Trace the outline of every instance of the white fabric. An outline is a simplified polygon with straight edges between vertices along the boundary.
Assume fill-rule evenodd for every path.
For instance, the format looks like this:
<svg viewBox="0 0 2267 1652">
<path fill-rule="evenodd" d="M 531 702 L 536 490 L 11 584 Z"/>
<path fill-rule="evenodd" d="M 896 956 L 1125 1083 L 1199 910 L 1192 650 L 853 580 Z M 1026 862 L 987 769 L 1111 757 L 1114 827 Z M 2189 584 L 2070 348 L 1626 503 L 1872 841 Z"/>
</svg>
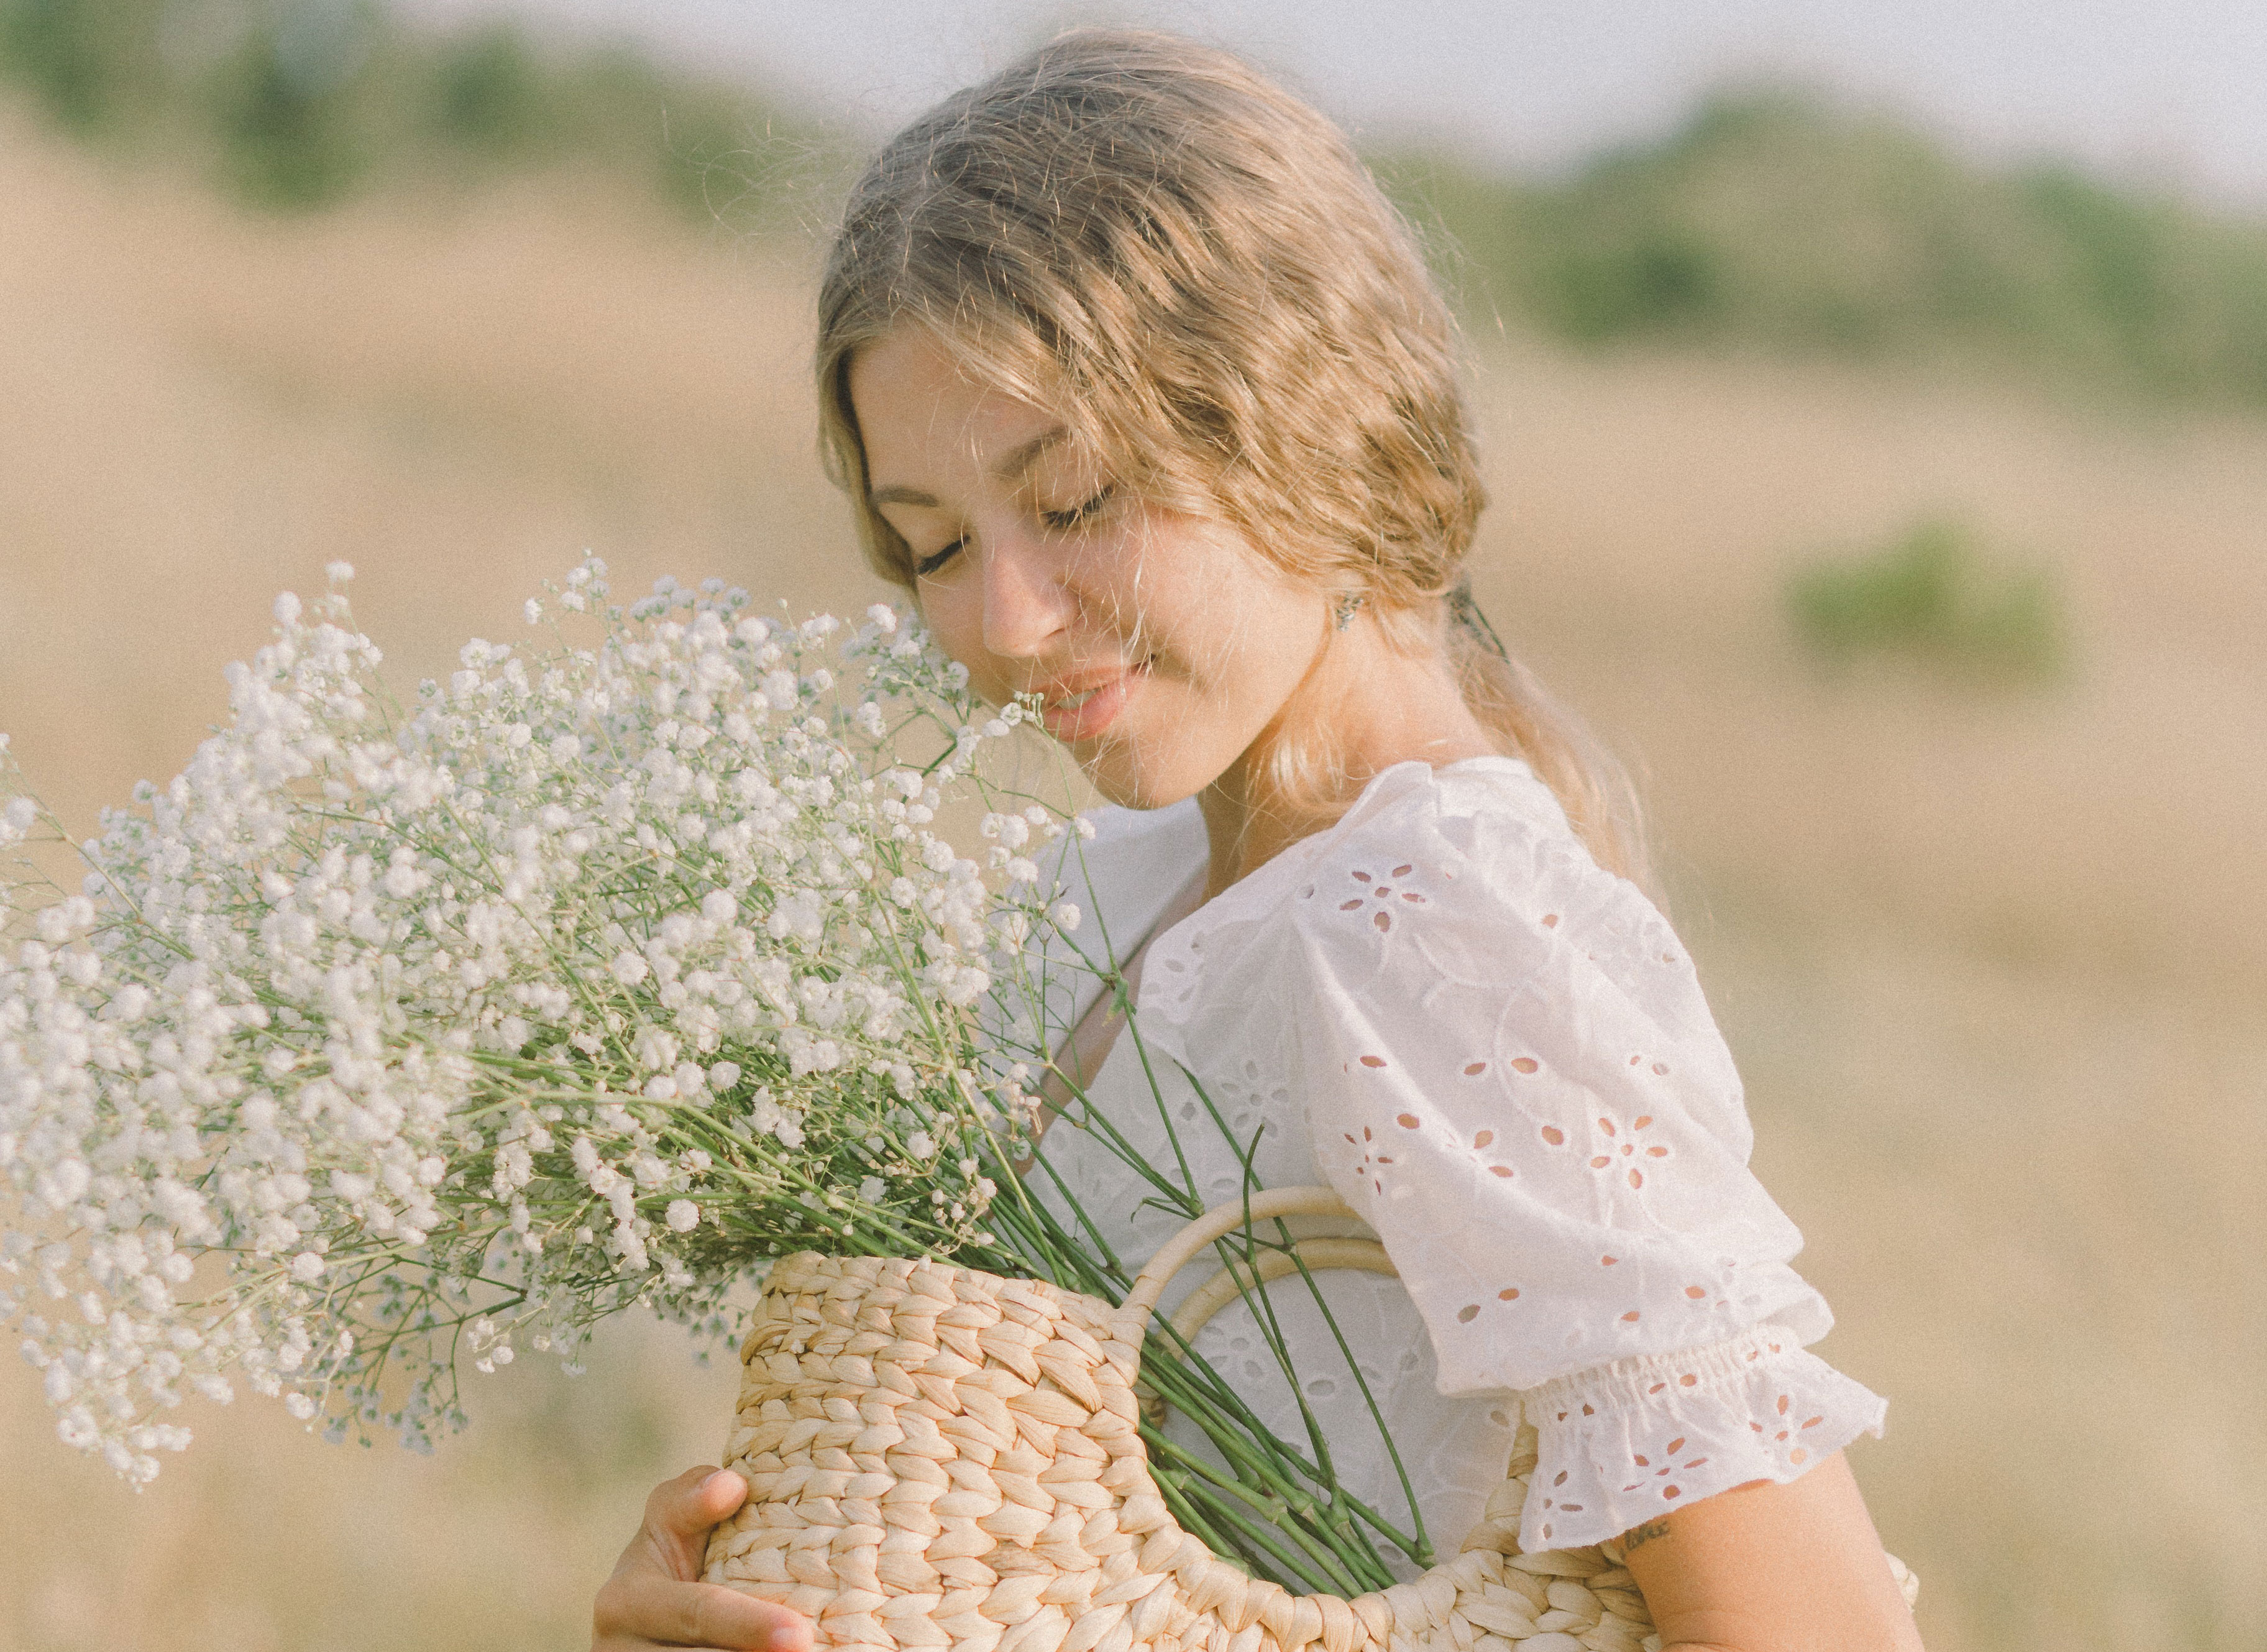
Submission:
<svg viewBox="0 0 2267 1652">
<path fill-rule="evenodd" d="M 1882 1421 L 1884 1402 L 1802 1349 L 1832 1324 L 1824 1302 L 1788 1266 L 1801 1237 L 1745 1167 L 1751 1139 L 1737 1077 L 1680 942 L 1640 891 L 1592 862 L 1547 789 L 1517 760 L 1483 757 L 1441 767 L 1405 762 L 1378 775 L 1337 826 L 1295 845 L 1152 942 L 1131 1037 L 1120 1035 L 1089 1096 L 1152 1164 L 1181 1163 L 1207 1205 L 1236 1195 L 1244 1173 L 1183 1068 L 1248 1146 L 1260 1186 L 1327 1180 L 1376 1233 L 1401 1275 L 1324 1274 L 1323 1291 L 1391 1429 L 1434 1545 L 1450 1553 L 1502 1472 L 1520 1406 L 1537 1426 L 1540 1462 L 1520 1538 L 1530 1551 L 1596 1543 L 1669 1509 L 1752 1479 L 1786 1480 Z M 1097 811 L 1097 834 L 1061 872 L 1125 957 L 1206 859 L 1202 822 L 1185 804 L 1149 815 Z M 1391 1518 L 1408 1509 L 1361 1398 L 1303 1287 L 1294 1278 L 1271 1289 L 1339 1477 Z M 1130 1267 L 1152 1253 L 1179 1222 L 1141 1203 L 1152 1190 L 1084 1132 L 1057 1127 L 1043 1155 Z M 1305 1428 L 1247 1309 L 1231 1303 L 1198 1342 L 1200 1354 L 1251 1381 L 1256 1409 L 1287 1439 Z M 1097 989 L 1089 979 L 1048 1017 L 1072 1024 Z"/>
</svg>

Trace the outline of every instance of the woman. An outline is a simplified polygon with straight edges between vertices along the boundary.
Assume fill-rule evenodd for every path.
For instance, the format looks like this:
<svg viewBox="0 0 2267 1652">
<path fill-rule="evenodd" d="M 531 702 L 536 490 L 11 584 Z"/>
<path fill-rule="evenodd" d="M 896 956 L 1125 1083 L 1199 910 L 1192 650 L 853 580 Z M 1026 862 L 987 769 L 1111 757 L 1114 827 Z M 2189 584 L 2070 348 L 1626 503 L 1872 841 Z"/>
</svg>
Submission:
<svg viewBox="0 0 2267 1652">
<path fill-rule="evenodd" d="M 1449 1545 L 1471 1512 L 1468 1466 L 1500 1476 L 1510 1393 L 1537 1427 L 1542 1461 L 1521 1535 L 1528 1547 L 1572 1546 L 1617 1536 L 1670 1648 L 1914 1648 L 1919 1642 L 1839 1448 L 1881 1421 L 1882 1402 L 1802 1350 L 1831 1324 L 1823 1302 L 1786 1265 L 1800 1238 L 1745 1171 L 1748 1134 L 1736 1080 L 1676 937 L 1632 880 L 1644 870 L 1615 775 L 1502 653 L 1467 597 L 1463 565 L 1483 502 L 1449 319 L 1403 224 L 1330 123 L 1231 57 L 1165 36 L 1085 32 L 1063 38 L 921 118 L 884 149 L 855 192 L 823 283 L 818 355 L 824 448 L 878 569 L 913 591 L 935 635 L 993 702 L 1037 695 L 1045 723 L 1110 801 L 1089 891 L 1121 942 L 1146 936 L 1141 1025 L 1194 1072 L 1269 1074 L 1248 1105 L 1272 1138 L 1268 1182 L 1330 1180 L 1381 1237 L 1407 1289 L 1391 1310 L 1434 1360 L 1388 1419 L 1413 1457 L 1418 1507 Z M 598 1604 L 596 1646 L 806 1647 L 811 1626 L 780 1609 L 695 1582 L 706 1531 L 746 1494 L 738 1477 L 697 1469 L 663 1487 Z M 1114 1020 L 1090 1008 L 1057 1056 L 1061 1073 L 1104 1096 Z M 1158 1237 L 1131 1218 L 1115 1237 L 1130 1258 Z"/>
</svg>

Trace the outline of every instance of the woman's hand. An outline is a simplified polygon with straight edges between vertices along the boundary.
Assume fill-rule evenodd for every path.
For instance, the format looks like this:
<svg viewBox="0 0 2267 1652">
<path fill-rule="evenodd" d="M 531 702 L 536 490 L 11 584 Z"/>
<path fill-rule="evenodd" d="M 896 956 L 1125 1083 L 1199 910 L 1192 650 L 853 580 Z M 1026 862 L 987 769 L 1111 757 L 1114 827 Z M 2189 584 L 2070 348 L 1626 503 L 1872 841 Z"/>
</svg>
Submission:
<svg viewBox="0 0 2267 1652">
<path fill-rule="evenodd" d="M 1919 1634 L 1845 1460 L 1838 1451 L 1786 1485 L 1761 1480 L 1708 1497 L 1624 1534 L 1625 1557 L 1669 1652 L 1922 1652 Z"/>
<path fill-rule="evenodd" d="M 709 1530 L 740 1507 L 748 1494 L 747 1482 L 735 1472 L 697 1467 L 656 1488 L 648 1500 L 643 1526 L 624 1552 L 594 1604 L 592 1652 L 627 1652 L 657 1646 L 722 1649 L 725 1652 L 810 1652 L 813 1635 L 808 1620 L 791 1612 L 725 1587 L 698 1582 Z"/>
</svg>

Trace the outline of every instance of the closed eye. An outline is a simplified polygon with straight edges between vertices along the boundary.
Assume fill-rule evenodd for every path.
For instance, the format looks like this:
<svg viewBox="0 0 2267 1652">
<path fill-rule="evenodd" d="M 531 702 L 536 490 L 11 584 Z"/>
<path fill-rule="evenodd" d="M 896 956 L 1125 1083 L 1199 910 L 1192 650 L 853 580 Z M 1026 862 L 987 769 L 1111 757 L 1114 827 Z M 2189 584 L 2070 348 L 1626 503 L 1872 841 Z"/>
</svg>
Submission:
<svg viewBox="0 0 2267 1652">
<path fill-rule="evenodd" d="M 1041 519 L 1051 532 L 1068 532 L 1089 522 L 1104 508 L 1115 495 L 1115 483 L 1104 486 L 1085 502 L 1066 510 L 1041 512 Z M 943 570 L 967 543 L 964 535 L 914 562 L 916 577 L 928 577 Z"/>
<path fill-rule="evenodd" d="M 1100 511 L 1114 495 L 1115 483 L 1104 487 L 1089 499 L 1067 510 L 1043 512 L 1042 518 L 1050 529 L 1056 532 L 1068 532 L 1081 525 Z"/>
<path fill-rule="evenodd" d="M 916 561 L 913 570 L 918 577 L 928 576 L 939 571 L 965 547 L 965 537 L 951 542 L 931 554 Z"/>
</svg>

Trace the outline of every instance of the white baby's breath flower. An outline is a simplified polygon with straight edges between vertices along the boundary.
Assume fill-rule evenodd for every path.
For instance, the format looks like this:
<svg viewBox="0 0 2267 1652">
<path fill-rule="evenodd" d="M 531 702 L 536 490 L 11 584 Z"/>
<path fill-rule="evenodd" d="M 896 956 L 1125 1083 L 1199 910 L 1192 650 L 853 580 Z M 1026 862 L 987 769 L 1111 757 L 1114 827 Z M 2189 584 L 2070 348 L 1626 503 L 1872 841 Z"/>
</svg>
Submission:
<svg viewBox="0 0 2267 1652">
<path fill-rule="evenodd" d="M 649 1072 L 666 1070 L 674 1067 L 678 1060 L 679 1040 L 674 1035 L 657 1026 L 648 1025 L 639 1030 L 631 1042 L 631 1053 L 638 1066 Z"/>
<path fill-rule="evenodd" d="M 459 1417 L 447 1328 L 477 1314 L 476 1370 L 508 1363 L 516 1327 L 569 1361 L 591 1321 L 643 1303 L 726 1335 L 723 1293 L 781 1249 L 839 1241 L 848 1205 L 889 1211 L 891 1229 L 942 1254 L 973 1241 L 982 1112 L 956 1080 L 981 1061 L 975 1008 L 991 988 L 1004 895 L 933 826 L 973 760 L 966 679 L 886 608 L 861 628 L 745 617 L 742 593 L 664 582 L 633 619 L 607 607 L 604 563 L 590 558 L 530 620 L 590 612 L 596 645 L 467 643 L 451 676 L 399 707 L 376 676 L 378 649 L 346 627 L 343 600 L 277 602 L 275 641 L 229 674 L 231 718 L 173 782 L 106 819 L 84 894 L 45 906 L 0 960 L 0 1191 L 13 1192 L 0 1258 L 53 1312 L 18 1318 L 68 1439 L 140 1480 L 187 1434 L 150 1415 L 190 1393 L 224 1404 L 240 1384 L 350 1431 L 378 1423 L 420 1443 Z M 41 818 L 28 797 L 0 803 L 0 844 L 22 841 Z M 993 840 L 1011 859 L 1045 820 L 998 813 Z M 909 1183 L 876 1171 L 894 1140 L 929 1168 Z M 765 1187 L 822 1189 L 816 1207 Z"/>
</svg>

